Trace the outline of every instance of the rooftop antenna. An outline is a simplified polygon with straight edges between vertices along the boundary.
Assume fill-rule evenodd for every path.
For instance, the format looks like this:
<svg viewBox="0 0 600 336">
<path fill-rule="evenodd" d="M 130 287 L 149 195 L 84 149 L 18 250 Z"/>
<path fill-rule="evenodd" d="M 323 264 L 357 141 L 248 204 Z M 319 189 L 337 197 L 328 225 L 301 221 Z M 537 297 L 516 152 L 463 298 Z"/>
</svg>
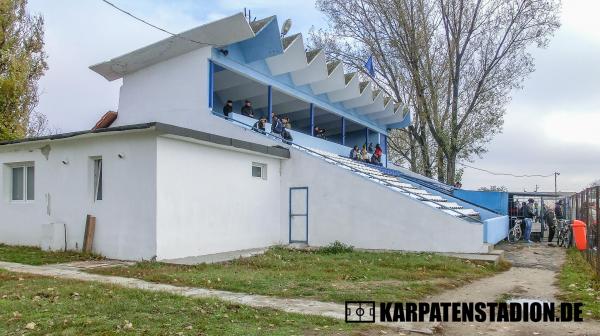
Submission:
<svg viewBox="0 0 600 336">
<path fill-rule="evenodd" d="M 289 19 L 286 19 L 282 25 L 281 32 L 281 36 L 284 37 L 289 31 L 292 25 L 292 20 L 288 18 Z"/>
<path fill-rule="evenodd" d="M 244 9 L 244 16 L 246 19 L 249 24 L 252 21 L 251 10 L 246 8 L 245 6 Z"/>
</svg>

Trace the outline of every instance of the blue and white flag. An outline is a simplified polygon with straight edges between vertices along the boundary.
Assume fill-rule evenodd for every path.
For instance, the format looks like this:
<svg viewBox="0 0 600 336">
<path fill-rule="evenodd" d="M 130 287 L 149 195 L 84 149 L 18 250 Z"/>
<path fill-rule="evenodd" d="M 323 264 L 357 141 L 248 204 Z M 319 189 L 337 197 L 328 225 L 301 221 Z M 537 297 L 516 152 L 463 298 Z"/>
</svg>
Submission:
<svg viewBox="0 0 600 336">
<path fill-rule="evenodd" d="M 376 76 L 375 75 L 374 62 L 373 64 L 372 54 L 368 59 L 364 65 L 366 69 L 368 74 L 372 77 Z"/>
</svg>

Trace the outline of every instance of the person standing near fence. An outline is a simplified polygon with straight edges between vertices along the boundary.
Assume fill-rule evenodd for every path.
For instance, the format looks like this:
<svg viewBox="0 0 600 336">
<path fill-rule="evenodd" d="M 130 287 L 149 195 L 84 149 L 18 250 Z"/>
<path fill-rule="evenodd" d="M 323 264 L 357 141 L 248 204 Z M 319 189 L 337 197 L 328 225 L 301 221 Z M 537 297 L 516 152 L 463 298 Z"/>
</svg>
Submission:
<svg viewBox="0 0 600 336">
<path fill-rule="evenodd" d="M 554 237 L 557 225 L 557 223 L 554 209 L 545 207 L 545 204 L 544 207 L 544 220 L 545 222 L 548 227 L 549 233 L 548 238 L 548 242 L 552 242 L 552 241 Z"/>
<path fill-rule="evenodd" d="M 563 208 L 563 202 L 564 201 L 560 200 L 555 204 L 555 215 L 558 221 L 564 219 Z"/>
<path fill-rule="evenodd" d="M 533 219 L 536 215 L 536 213 L 534 207 L 534 201 L 531 197 L 528 201 L 527 205 L 523 207 L 524 214 L 525 228 L 524 236 L 525 240 L 529 243 L 533 243 L 530 239 L 531 232 L 533 224 Z"/>
</svg>

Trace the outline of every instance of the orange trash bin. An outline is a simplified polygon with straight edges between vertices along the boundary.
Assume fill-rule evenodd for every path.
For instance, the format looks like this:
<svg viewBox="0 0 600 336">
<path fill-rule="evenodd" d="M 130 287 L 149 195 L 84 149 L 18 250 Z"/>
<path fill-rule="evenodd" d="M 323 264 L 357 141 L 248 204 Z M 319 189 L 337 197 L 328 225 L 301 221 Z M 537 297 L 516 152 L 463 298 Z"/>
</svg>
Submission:
<svg viewBox="0 0 600 336">
<path fill-rule="evenodd" d="M 585 250 L 587 247 L 586 229 L 586 225 L 583 221 L 577 220 L 573 220 L 572 227 L 573 235 L 575 243 L 577 249 L 581 251 Z"/>
</svg>

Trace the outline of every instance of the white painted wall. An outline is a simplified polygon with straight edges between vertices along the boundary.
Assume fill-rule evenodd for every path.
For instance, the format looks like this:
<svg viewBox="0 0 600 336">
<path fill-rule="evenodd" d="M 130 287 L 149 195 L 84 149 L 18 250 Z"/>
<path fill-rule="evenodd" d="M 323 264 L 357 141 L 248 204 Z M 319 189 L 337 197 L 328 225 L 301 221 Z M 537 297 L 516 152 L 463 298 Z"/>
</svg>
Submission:
<svg viewBox="0 0 600 336">
<path fill-rule="evenodd" d="M 202 255 L 237 250 L 269 246 L 280 243 L 280 159 L 221 148 L 213 147 L 187 141 L 159 136 L 157 158 L 157 256 L 159 260 Z M 251 170 L 252 161 L 267 164 L 267 180 L 252 177 Z"/>
<path fill-rule="evenodd" d="M 291 148 L 291 159 L 282 162 L 281 205 L 281 241 L 288 242 L 289 209 L 288 196 L 290 187 L 309 187 L 309 231 L 308 244 L 314 246 L 324 246 L 337 240 L 359 248 L 374 249 L 389 249 L 414 251 L 461 252 L 472 253 L 486 251 L 483 242 L 483 225 L 470 223 L 453 217 L 410 198 L 303 152 Z"/>
<path fill-rule="evenodd" d="M 273 146 L 275 142 L 231 124 L 212 114 L 208 106 L 209 59 L 211 55 L 211 47 L 205 47 L 142 69 L 123 77 L 123 84 L 120 90 L 118 117 L 113 126 L 121 126 L 141 123 L 160 122 L 219 135 Z"/>
<path fill-rule="evenodd" d="M 155 224 L 156 188 L 155 182 L 156 152 L 156 137 L 147 133 L 113 133 L 73 139 L 49 141 L 50 151 L 47 159 L 39 149 L 46 144 L 37 143 L 0 146 L 0 167 L 3 177 L 0 181 L 0 242 L 17 245 L 39 245 L 42 238 L 42 225 L 52 223 L 65 223 L 67 230 L 67 244 L 69 249 L 81 248 L 84 234 L 86 214 L 91 214 L 97 217 L 93 251 L 111 258 L 124 259 L 148 259 L 155 255 Z M 35 165 L 35 201 L 23 203 L 10 202 L 10 173 L 6 163 L 33 161 Z M 104 168 L 104 196 L 102 201 L 93 202 L 93 175 L 92 156 L 102 156 Z M 124 154 L 124 159 L 118 158 L 117 154 Z"/>
</svg>

